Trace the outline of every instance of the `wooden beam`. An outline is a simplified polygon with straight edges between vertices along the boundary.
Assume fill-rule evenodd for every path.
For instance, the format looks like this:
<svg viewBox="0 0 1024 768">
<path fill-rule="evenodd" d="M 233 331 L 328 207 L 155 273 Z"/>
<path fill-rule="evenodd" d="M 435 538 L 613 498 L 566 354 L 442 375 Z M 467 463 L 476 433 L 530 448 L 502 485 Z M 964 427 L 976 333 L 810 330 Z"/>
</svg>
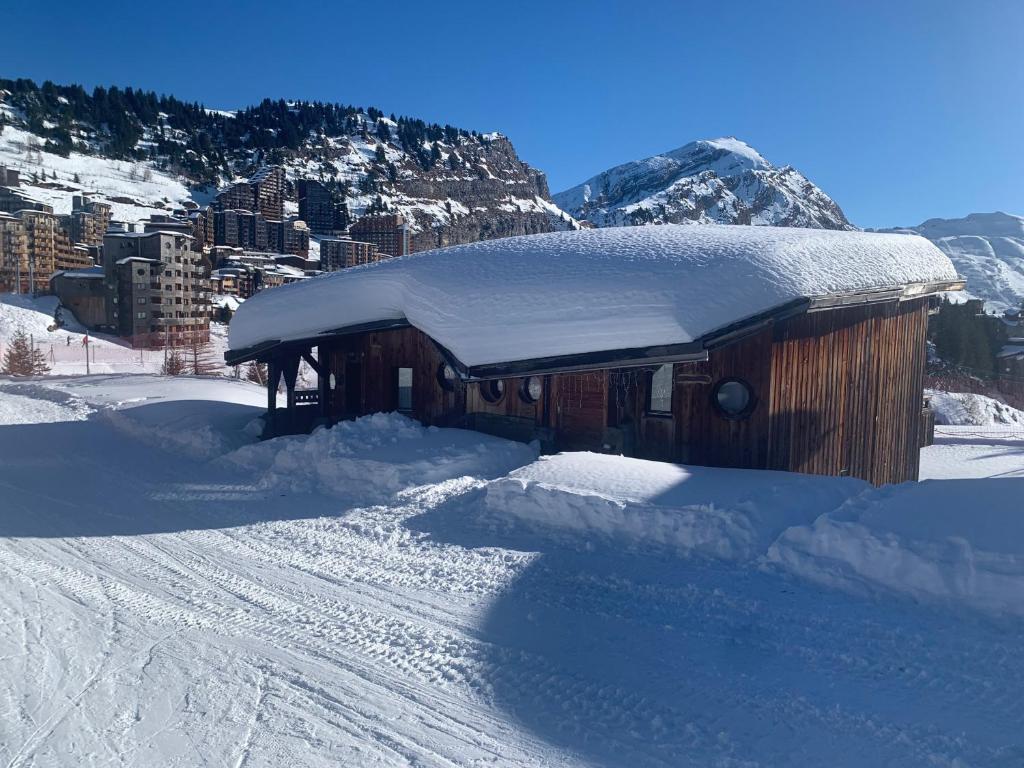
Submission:
<svg viewBox="0 0 1024 768">
<path fill-rule="evenodd" d="M 330 416 L 329 397 L 331 391 L 329 385 L 330 370 L 328 364 L 325 362 L 314 367 L 318 375 L 318 392 L 321 417 L 327 418 Z M 324 361 L 329 360 L 329 353 L 326 346 L 321 345 L 317 347 L 317 353 L 318 361 Z"/>
<path fill-rule="evenodd" d="M 317 373 L 318 377 L 322 378 L 325 374 L 324 369 L 317 360 L 313 358 L 310 349 L 301 353 L 301 358 L 306 361 L 309 366 Z M 320 355 L 319 350 L 317 355 Z"/>
<path fill-rule="evenodd" d="M 272 360 L 267 363 L 267 395 L 268 399 L 267 408 L 267 420 L 266 431 L 271 436 L 276 436 L 276 422 L 277 388 L 280 377 L 280 370 L 275 360 Z"/>
<path fill-rule="evenodd" d="M 287 405 L 290 415 L 294 412 L 295 406 L 295 390 L 300 359 L 299 355 L 295 355 L 284 359 L 282 366 L 282 372 L 284 377 L 287 394 Z"/>
</svg>

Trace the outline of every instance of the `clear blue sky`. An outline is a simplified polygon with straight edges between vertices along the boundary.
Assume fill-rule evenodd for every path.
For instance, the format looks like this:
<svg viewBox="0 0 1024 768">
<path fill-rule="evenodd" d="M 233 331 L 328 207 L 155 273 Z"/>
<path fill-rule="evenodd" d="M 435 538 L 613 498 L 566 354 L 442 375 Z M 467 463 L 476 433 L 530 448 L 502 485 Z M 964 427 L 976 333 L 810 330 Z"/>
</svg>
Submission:
<svg viewBox="0 0 1024 768">
<path fill-rule="evenodd" d="M 773 163 L 795 165 L 840 203 L 852 221 L 862 226 L 885 226 L 998 209 L 1024 214 L 1024 98 L 1024 3 L 1017 0 L 922 0 L 782 2 L 560 2 L 556 0 L 323 3 L 283 2 L 86 2 L 5 0 L 0 11 L 0 74 L 66 83 L 133 85 L 221 108 L 241 107 L 269 96 L 339 101 L 510 136 L 523 159 L 547 172 L 553 192 L 566 188 L 614 164 L 671 149 L 696 138 L 734 135 L 748 141 Z"/>
</svg>

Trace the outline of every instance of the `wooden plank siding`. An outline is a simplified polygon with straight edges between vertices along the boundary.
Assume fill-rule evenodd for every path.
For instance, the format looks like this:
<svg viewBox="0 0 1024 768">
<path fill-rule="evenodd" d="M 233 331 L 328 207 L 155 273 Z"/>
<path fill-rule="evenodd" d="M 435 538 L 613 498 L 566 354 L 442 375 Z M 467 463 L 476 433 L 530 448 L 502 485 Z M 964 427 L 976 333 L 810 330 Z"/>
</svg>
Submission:
<svg viewBox="0 0 1024 768">
<path fill-rule="evenodd" d="M 923 299 L 812 313 L 791 318 L 775 326 L 771 357 L 772 369 L 768 416 L 770 421 L 767 468 L 821 474 L 852 475 L 877 484 L 917 479 L 919 465 L 920 419 L 924 369 L 927 301 Z"/>
<path fill-rule="evenodd" d="M 343 338 L 323 347 L 336 383 L 329 395 L 329 414 L 334 421 L 397 408 L 397 368 L 413 368 L 412 416 L 428 425 L 468 427 L 525 441 L 539 436 L 546 450 L 603 450 L 645 458 L 711 466 L 768 469 L 861 477 L 877 484 L 916 479 L 918 470 L 927 314 L 927 298 L 831 309 L 794 316 L 762 327 L 710 352 L 708 361 L 675 363 L 671 415 L 646 413 L 650 374 L 657 366 L 543 375 L 543 396 L 533 404 L 519 397 L 520 378 L 506 378 L 504 398 L 493 404 L 482 397 L 479 384 L 458 382 L 452 391 L 445 390 L 436 378 L 444 359 L 429 337 L 413 328 L 378 331 Z M 728 419 L 718 411 L 712 400 L 717 382 L 737 377 L 752 389 L 757 404 L 745 419 Z"/>
<path fill-rule="evenodd" d="M 460 385 L 451 391 L 444 390 L 437 381 L 437 373 L 444 360 L 436 347 L 425 334 L 413 327 L 362 334 L 341 339 L 330 346 L 330 370 L 335 374 L 336 384 L 331 401 L 331 419 L 339 420 L 381 411 L 397 411 L 397 368 L 404 367 L 413 368 L 412 409 L 410 415 L 427 425 L 448 426 L 460 423 L 465 410 L 466 389 Z M 354 401 L 346 393 L 352 386 L 358 390 Z M 347 381 L 346 372 L 359 375 L 357 381 Z"/>
</svg>

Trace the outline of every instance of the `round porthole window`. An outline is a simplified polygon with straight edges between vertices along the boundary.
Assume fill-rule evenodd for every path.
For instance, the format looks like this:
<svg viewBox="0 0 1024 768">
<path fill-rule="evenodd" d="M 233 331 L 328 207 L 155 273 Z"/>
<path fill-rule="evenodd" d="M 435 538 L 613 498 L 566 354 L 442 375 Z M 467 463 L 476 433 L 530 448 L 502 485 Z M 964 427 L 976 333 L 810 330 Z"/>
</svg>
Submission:
<svg viewBox="0 0 1024 768">
<path fill-rule="evenodd" d="M 520 398 L 527 404 L 533 404 L 539 400 L 543 391 L 542 379 L 538 376 L 530 376 L 523 380 L 519 389 Z"/>
<path fill-rule="evenodd" d="M 712 404 L 723 417 L 731 419 L 743 419 L 748 417 L 756 405 L 756 398 L 749 384 L 739 379 L 732 378 L 719 381 L 715 386 L 712 393 Z"/>
<path fill-rule="evenodd" d="M 485 401 L 492 404 L 496 404 L 503 399 L 505 392 L 505 385 L 503 380 L 499 379 L 480 382 L 479 387 L 481 395 Z"/>
<path fill-rule="evenodd" d="M 455 389 L 458 379 L 457 373 L 452 366 L 446 363 L 441 363 L 437 372 L 437 379 L 440 386 L 446 391 L 452 391 Z"/>
</svg>

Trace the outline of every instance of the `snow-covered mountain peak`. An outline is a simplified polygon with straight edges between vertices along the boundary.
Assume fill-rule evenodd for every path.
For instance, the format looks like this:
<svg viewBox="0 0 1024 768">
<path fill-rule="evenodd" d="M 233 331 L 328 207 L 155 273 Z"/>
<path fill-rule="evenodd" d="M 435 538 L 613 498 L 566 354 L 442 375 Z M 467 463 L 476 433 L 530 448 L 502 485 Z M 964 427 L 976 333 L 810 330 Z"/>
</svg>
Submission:
<svg viewBox="0 0 1024 768">
<path fill-rule="evenodd" d="M 732 137 L 692 141 L 671 151 L 616 166 L 554 196 L 559 207 L 598 226 L 658 223 L 727 223 L 853 229 L 838 205 L 791 166 L 775 167 L 745 141 Z"/>
<path fill-rule="evenodd" d="M 748 170 L 767 170 L 772 168 L 771 164 L 751 146 L 745 142 L 734 137 L 724 137 L 716 139 L 698 140 L 664 154 L 682 165 L 699 166 L 704 170 L 710 170 L 721 176 L 732 175 Z"/>
<path fill-rule="evenodd" d="M 967 280 L 966 296 L 982 299 L 988 311 L 1000 312 L 1021 307 L 1024 302 L 1024 217 L 997 211 L 986 213 L 972 213 L 965 217 L 949 219 L 932 218 L 917 226 L 880 230 L 919 234 L 931 240 L 948 255 L 959 273 Z"/>
</svg>

